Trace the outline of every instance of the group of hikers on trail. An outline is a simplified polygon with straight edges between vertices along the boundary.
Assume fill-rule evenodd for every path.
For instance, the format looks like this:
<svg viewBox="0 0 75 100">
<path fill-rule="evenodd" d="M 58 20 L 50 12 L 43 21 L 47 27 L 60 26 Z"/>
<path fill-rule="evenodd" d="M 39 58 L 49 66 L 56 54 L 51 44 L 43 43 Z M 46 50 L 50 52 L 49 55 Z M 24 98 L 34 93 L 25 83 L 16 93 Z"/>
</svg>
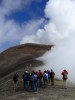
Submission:
<svg viewBox="0 0 75 100">
<path fill-rule="evenodd" d="M 54 73 L 53 69 L 49 70 L 45 70 L 43 73 L 41 70 L 37 71 L 37 72 L 33 70 L 31 73 L 27 71 L 26 70 L 22 76 L 23 84 L 24 89 L 27 90 L 31 89 L 32 90 L 35 92 L 36 92 L 38 87 L 47 87 L 48 85 L 49 84 L 54 85 L 55 71 Z M 64 83 L 65 83 L 67 89 L 67 80 L 66 82 L 68 73 L 65 69 L 61 74 L 62 74 Z M 13 77 L 13 80 L 16 88 L 18 81 L 19 76 L 16 72 Z"/>
</svg>

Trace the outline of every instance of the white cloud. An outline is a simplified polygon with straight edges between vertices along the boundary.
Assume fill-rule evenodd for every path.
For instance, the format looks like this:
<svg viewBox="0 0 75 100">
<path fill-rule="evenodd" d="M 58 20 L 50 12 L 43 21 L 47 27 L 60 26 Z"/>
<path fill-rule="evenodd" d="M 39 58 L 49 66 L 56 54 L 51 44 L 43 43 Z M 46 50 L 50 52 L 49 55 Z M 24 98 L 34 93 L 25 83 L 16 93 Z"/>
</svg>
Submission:
<svg viewBox="0 0 75 100">
<path fill-rule="evenodd" d="M 0 26 L 1 24 L 0 31 L 0 43 L 2 43 L 6 41 L 16 41 L 14 40 L 18 41 L 16 40 L 20 41 L 22 37 L 23 38 L 25 37 L 23 36 L 29 35 L 36 32 L 39 27 L 40 23 L 44 20 L 40 19 L 42 20 L 38 20 L 34 21 L 36 20 L 29 21 L 29 22 L 24 24 L 21 26 L 13 21 L 14 20 L 10 20 L 4 23 L 1 23 Z M 21 42 L 23 43 L 22 40 Z M 3 24 L 3 25 L 2 26 L 2 24 Z M 26 39 L 25 38 L 25 40 L 26 40 Z M 23 39 L 23 41 L 24 41 L 24 40 Z"/>
<path fill-rule="evenodd" d="M 26 33 L 24 37 L 22 38 L 20 42 L 21 44 L 26 43 L 38 43 L 40 42 L 36 39 L 38 38 L 37 34 L 35 34 L 37 30 L 38 30 L 41 23 L 43 23 L 43 21 L 45 20 L 42 19 L 38 20 L 34 21 L 34 20 L 29 22 L 24 28 L 24 32 Z"/>
<path fill-rule="evenodd" d="M 63 1 L 59 0 L 55 1 L 56 0 L 52 0 L 50 1 L 49 1 L 47 5 L 45 10 L 46 16 L 47 17 L 51 18 L 52 23 L 54 23 L 56 28 L 58 31 L 62 36 L 63 37 L 67 36 L 71 33 L 68 31 L 72 30 L 75 30 L 74 25 L 75 27 L 75 18 L 74 20 L 75 16 L 75 10 L 74 12 L 75 6 L 75 1 L 67 0 L 61 0 Z"/>
<path fill-rule="evenodd" d="M 34 36 L 35 43 L 37 41 L 41 43 L 45 43 L 48 44 L 52 42 L 52 43 L 56 43 L 56 41 L 60 41 L 61 39 L 68 38 L 69 35 L 73 33 L 70 31 L 75 31 L 75 27 L 74 29 L 75 23 L 75 1 L 69 0 L 61 0 L 63 1 L 59 0 L 55 1 L 57 0 L 49 0 L 49 1 L 46 6 L 45 11 L 45 16 L 49 18 L 50 18 L 50 20 L 44 27 L 44 29 L 38 29 L 42 31 L 41 34 L 38 30 Z M 40 39 L 37 35 L 38 34 L 42 35 Z M 28 37 L 30 38 L 33 36 Z M 47 41 L 44 41 L 45 40 Z"/>
<path fill-rule="evenodd" d="M 34 1 L 36 0 L 2 0 L 2 2 L 0 6 L 0 11 L 2 14 L 6 14 L 17 11 L 18 10 L 22 10 L 24 7 L 25 9 Z M 38 2 L 37 0 L 36 2 Z"/>
<path fill-rule="evenodd" d="M 19 10 L 23 10 L 24 9 L 25 10 L 28 6 L 29 8 L 29 6 L 33 1 L 38 2 L 40 1 L 30 0 L 2 0 L 1 4 L 0 5 L 0 42 L 1 46 L 0 47 L 2 47 L 2 43 L 3 44 L 7 42 L 11 42 L 9 43 L 16 41 L 14 42 L 18 41 L 18 44 L 25 35 L 35 33 L 35 32 L 38 28 L 41 23 L 42 23 L 43 19 L 38 20 L 34 21 L 36 20 L 30 20 L 32 21 L 25 22 L 21 25 L 20 25 L 17 23 L 12 19 L 13 20 L 10 19 L 6 20 L 6 15 L 8 15 L 9 17 L 10 14 Z"/>
</svg>

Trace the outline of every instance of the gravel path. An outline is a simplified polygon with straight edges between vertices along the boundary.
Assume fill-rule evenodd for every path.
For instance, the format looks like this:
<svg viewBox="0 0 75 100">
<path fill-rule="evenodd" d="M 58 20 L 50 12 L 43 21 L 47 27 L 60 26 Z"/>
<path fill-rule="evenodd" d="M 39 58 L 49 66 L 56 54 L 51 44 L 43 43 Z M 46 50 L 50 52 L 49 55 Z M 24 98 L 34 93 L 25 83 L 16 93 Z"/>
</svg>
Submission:
<svg viewBox="0 0 75 100">
<path fill-rule="evenodd" d="M 18 86 L 18 87 L 15 91 L 13 85 L 13 81 L 9 79 L 10 80 L 3 82 L 5 81 L 0 82 L 0 100 L 75 100 L 75 87 L 71 86 L 68 82 L 68 88 L 66 89 L 61 86 L 63 86 L 63 82 L 59 80 L 55 80 L 55 85 L 53 86 L 52 87 L 49 83 L 48 86 L 45 88 L 41 87 L 43 88 L 38 88 L 38 91 L 36 92 L 31 91 L 33 90 L 26 91 L 24 90 L 22 84 L 22 80 L 20 79 Z"/>
</svg>

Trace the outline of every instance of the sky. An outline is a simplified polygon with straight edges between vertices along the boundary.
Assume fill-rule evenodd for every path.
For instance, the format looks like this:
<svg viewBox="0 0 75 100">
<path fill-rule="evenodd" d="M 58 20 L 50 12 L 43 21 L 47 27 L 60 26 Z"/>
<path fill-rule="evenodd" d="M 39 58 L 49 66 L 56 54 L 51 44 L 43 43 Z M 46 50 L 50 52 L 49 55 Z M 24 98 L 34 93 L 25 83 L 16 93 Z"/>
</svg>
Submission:
<svg viewBox="0 0 75 100">
<path fill-rule="evenodd" d="M 43 26 L 47 21 L 49 19 L 45 18 L 44 8 L 45 10 L 46 2 L 47 4 L 48 0 L 0 0 L 0 52 L 1 52 L 7 49 L 8 48 L 9 48 L 16 45 L 22 44 L 24 42 L 21 42 L 23 38 L 23 37 L 27 36 L 25 37 L 29 36 L 29 35 L 34 33 L 34 35 L 39 28 L 43 28 Z"/>
</svg>

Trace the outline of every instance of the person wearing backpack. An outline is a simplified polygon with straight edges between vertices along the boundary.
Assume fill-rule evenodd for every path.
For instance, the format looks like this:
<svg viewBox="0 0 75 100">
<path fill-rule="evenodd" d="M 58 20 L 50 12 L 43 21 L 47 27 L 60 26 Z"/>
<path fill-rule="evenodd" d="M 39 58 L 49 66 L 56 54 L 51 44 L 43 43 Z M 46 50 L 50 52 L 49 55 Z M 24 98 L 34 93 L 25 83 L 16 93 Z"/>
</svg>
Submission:
<svg viewBox="0 0 75 100">
<path fill-rule="evenodd" d="M 47 71 L 44 71 L 43 78 L 44 83 L 44 87 L 47 87 L 48 83 L 48 75 Z"/>
<path fill-rule="evenodd" d="M 32 88 L 35 93 L 37 90 L 37 75 L 35 71 L 33 74 L 32 72 L 31 78 L 32 84 Z"/>
<path fill-rule="evenodd" d="M 67 78 L 68 72 L 66 69 L 64 69 L 61 74 L 62 75 L 63 83 L 63 87 L 65 84 L 65 88 L 67 88 L 67 82 L 68 76 Z"/>
<path fill-rule="evenodd" d="M 28 90 L 29 88 L 29 78 L 28 71 L 25 71 L 23 76 L 22 77 L 24 84 L 24 89 Z"/>
<path fill-rule="evenodd" d="M 51 81 L 51 85 L 54 85 L 54 78 L 55 74 L 52 68 L 51 71 L 50 75 Z"/>
</svg>

